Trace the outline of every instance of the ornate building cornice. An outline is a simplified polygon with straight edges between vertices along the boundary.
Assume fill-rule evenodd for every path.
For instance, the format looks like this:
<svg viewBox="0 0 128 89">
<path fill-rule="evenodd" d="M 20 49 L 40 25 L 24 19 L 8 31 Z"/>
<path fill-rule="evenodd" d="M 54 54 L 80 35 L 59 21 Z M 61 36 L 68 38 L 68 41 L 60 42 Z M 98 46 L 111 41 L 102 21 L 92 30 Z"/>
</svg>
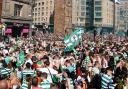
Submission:
<svg viewBox="0 0 128 89">
<path fill-rule="evenodd" d="M 13 1 L 22 3 L 27 4 L 31 4 L 31 0 L 11 0 Z"/>
</svg>

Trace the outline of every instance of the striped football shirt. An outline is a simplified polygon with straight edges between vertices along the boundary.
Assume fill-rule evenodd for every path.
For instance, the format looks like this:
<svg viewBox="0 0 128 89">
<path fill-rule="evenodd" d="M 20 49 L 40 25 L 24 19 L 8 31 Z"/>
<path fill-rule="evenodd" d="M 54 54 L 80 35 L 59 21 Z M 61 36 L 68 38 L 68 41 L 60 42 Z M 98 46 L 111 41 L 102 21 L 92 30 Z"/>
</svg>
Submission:
<svg viewBox="0 0 128 89">
<path fill-rule="evenodd" d="M 23 82 L 23 83 L 20 89 L 28 89 L 28 83 L 27 82 Z"/>
<path fill-rule="evenodd" d="M 11 72 L 11 70 L 7 68 L 2 68 L 4 69 L 0 69 L 0 74 L 3 75 L 10 76 Z"/>
<path fill-rule="evenodd" d="M 51 83 L 47 80 L 42 82 L 41 82 L 39 87 L 43 88 L 44 89 L 50 89 L 50 87 Z"/>
<path fill-rule="evenodd" d="M 109 76 L 107 74 L 103 74 L 101 82 L 101 89 L 114 89 L 113 79 Z"/>
<path fill-rule="evenodd" d="M 34 77 L 36 73 L 35 74 L 34 70 L 28 69 L 24 70 L 23 70 L 22 74 L 23 78 L 24 81 L 26 77 L 26 75 L 32 75 L 30 76 Z"/>
<path fill-rule="evenodd" d="M 26 81 L 25 80 L 22 84 L 20 89 L 28 89 L 28 82 Z M 31 88 L 32 89 L 32 85 Z"/>
</svg>

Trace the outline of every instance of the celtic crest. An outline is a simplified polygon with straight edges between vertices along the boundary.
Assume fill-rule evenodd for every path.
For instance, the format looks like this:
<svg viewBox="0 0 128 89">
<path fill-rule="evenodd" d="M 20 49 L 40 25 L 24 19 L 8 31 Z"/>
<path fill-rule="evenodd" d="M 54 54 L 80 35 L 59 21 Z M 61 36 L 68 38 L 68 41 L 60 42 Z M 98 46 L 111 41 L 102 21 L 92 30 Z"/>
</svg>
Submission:
<svg viewBox="0 0 128 89">
<path fill-rule="evenodd" d="M 73 42 L 76 42 L 78 39 L 77 35 L 75 33 L 71 38 L 72 43 Z"/>
</svg>

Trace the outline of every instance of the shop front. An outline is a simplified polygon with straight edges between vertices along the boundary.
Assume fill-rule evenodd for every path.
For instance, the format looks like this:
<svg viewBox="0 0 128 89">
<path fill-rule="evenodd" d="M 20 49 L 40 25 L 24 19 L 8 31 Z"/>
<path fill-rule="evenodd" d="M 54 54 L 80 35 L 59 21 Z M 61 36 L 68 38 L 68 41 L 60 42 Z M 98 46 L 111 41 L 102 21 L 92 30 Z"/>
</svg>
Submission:
<svg viewBox="0 0 128 89">
<path fill-rule="evenodd" d="M 23 20 L 19 20 L 5 19 L 0 20 L 3 21 L 1 22 L 6 24 L 5 34 L 6 36 L 19 37 L 24 36 L 28 36 L 30 31 L 30 25 L 31 21 L 29 20 L 30 21 Z"/>
</svg>

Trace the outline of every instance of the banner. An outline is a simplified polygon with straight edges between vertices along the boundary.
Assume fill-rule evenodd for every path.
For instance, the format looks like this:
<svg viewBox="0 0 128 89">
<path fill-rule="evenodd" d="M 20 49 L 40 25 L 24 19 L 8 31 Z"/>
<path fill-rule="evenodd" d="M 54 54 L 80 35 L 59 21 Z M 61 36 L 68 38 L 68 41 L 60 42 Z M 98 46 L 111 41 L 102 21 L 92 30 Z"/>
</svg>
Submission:
<svg viewBox="0 0 128 89">
<path fill-rule="evenodd" d="M 80 29 L 78 29 L 72 33 L 66 37 L 65 36 L 64 42 L 67 47 L 74 48 L 74 46 L 78 45 L 82 38 L 82 33 L 84 32 Z"/>
</svg>

